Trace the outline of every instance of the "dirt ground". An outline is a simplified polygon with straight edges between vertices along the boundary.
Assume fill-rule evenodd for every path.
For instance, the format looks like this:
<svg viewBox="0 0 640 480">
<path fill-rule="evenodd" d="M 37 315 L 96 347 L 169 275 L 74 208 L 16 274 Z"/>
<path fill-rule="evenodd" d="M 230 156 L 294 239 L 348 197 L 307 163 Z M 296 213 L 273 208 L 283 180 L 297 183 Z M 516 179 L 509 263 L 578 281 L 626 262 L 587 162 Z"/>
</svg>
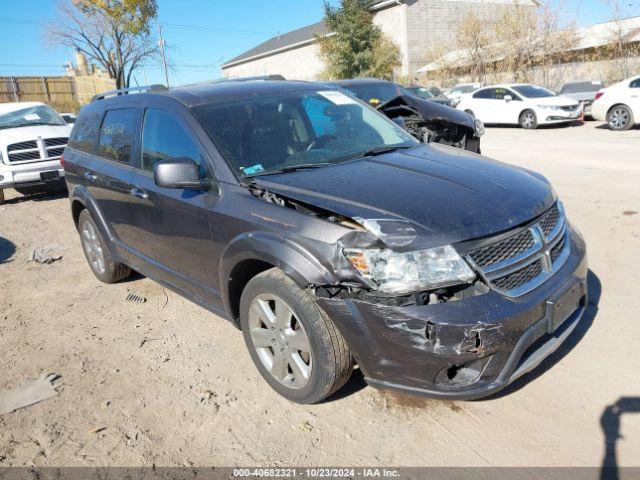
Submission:
<svg viewBox="0 0 640 480">
<path fill-rule="evenodd" d="M 272 391 L 255 370 L 239 333 L 230 324 L 141 276 L 111 287 L 97 282 L 86 265 L 65 197 L 24 197 L 9 189 L 6 205 L 0 207 L 0 390 L 14 388 L 45 373 L 60 373 L 59 396 L 0 417 L 0 466 L 202 466 L 265 465 L 346 466 L 600 466 L 608 443 L 617 449 L 617 465 L 640 466 L 640 350 L 640 294 L 640 129 L 617 134 L 588 123 L 583 126 L 530 131 L 490 128 L 482 142 L 485 155 L 540 171 L 551 180 L 565 204 L 568 215 L 587 239 L 591 271 L 589 282 L 591 304 L 585 318 L 564 347 L 541 366 L 495 398 L 471 402 L 446 402 L 386 393 L 366 386 L 359 374 L 340 393 L 321 405 L 301 406 L 287 402 Z M 26 262 L 31 249 L 53 243 L 64 246 L 63 258 L 49 266 Z M 130 291 L 147 298 L 146 303 L 132 303 L 125 300 Z"/>
</svg>

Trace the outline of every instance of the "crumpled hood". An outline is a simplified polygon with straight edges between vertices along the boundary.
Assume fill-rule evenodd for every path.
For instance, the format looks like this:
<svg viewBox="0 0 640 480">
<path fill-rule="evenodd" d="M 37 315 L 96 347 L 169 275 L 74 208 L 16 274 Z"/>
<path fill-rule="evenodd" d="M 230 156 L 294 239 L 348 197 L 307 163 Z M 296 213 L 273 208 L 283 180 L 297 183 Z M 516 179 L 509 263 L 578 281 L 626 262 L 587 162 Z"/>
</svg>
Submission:
<svg viewBox="0 0 640 480">
<path fill-rule="evenodd" d="M 256 184 L 277 194 L 351 218 L 399 220 L 410 221 L 418 234 L 410 248 L 424 248 L 460 242 L 494 234 L 527 222 L 551 207 L 556 199 L 552 188 L 544 179 L 525 170 L 451 147 L 431 144 L 378 156 L 361 159 L 323 168 L 254 178 Z"/>
<path fill-rule="evenodd" d="M 463 125 L 475 131 L 475 120 L 471 115 L 465 112 L 434 101 L 419 98 L 414 96 L 405 95 L 401 95 L 377 107 L 382 113 L 392 112 L 393 109 L 405 104 L 416 110 L 424 117 L 426 121 L 445 121 L 454 124 Z"/>
</svg>

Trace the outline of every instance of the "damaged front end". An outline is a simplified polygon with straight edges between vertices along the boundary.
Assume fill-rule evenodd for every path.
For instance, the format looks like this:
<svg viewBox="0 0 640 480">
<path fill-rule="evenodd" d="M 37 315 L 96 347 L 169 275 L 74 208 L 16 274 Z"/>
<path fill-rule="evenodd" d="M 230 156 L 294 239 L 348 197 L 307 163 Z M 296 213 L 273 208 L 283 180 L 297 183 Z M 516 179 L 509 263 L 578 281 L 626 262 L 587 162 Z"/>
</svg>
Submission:
<svg viewBox="0 0 640 480">
<path fill-rule="evenodd" d="M 373 386 L 440 398 L 472 399 L 485 396 L 505 386 L 541 361 L 539 356 L 546 353 L 542 341 L 558 346 L 578 323 L 586 300 L 586 265 L 584 244 L 579 236 L 571 237 L 571 257 L 557 274 L 534 292 L 516 300 L 506 297 L 489 287 L 482 276 L 458 254 L 455 247 L 424 248 L 420 241 L 425 232 L 411 222 L 394 218 L 366 218 L 359 216 L 348 217 L 314 205 L 306 198 L 257 180 L 250 188 L 253 195 L 265 201 L 345 228 L 325 250 L 336 281 L 323 283 L 309 283 L 304 287 L 318 305 L 335 323 L 346 340 L 368 383 Z M 556 332 L 549 332 L 549 298 L 566 288 L 567 282 L 578 282 L 584 292 L 580 309 Z"/>
<path fill-rule="evenodd" d="M 406 95 L 401 95 L 377 106 L 378 110 L 410 133 L 417 139 L 423 143 L 440 143 L 468 150 L 480 154 L 480 138 L 484 133 L 484 127 L 481 121 L 475 119 L 470 115 L 447 106 L 441 105 L 435 102 L 421 99 Z"/>
</svg>

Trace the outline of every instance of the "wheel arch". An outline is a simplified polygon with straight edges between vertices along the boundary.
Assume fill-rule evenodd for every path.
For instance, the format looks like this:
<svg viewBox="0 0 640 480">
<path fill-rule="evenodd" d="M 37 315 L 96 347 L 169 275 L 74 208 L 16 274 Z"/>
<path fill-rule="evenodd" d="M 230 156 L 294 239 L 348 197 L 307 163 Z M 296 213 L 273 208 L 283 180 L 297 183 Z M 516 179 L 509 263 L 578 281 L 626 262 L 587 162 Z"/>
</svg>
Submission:
<svg viewBox="0 0 640 480">
<path fill-rule="evenodd" d="M 227 313 L 234 324 L 239 328 L 239 310 L 240 298 L 245 287 L 250 280 L 257 275 L 271 268 L 281 268 L 299 287 L 304 288 L 311 284 L 326 284 L 335 283 L 332 273 L 325 267 L 305 248 L 290 239 L 266 232 L 244 233 L 233 240 L 225 249 L 220 259 L 219 270 L 219 283 L 221 287 L 221 294 Z"/>
</svg>

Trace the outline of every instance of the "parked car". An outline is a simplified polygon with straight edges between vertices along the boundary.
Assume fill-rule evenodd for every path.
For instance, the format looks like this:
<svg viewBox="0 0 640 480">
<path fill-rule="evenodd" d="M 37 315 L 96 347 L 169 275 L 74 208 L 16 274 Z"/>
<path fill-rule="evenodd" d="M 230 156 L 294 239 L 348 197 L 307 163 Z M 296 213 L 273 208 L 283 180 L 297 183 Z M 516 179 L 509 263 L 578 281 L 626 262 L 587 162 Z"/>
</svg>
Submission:
<svg viewBox="0 0 640 480">
<path fill-rule="evenodd" d="M 335 88 L 318 83 L 246 81 L 183 87 L 160 92 L 115 91 L 83 107 L 64 155 L 72 213 L 89 266 L 98 279 L 109 284 L 125 279 L 133 269 L 228 319 L 241 330 L 252 360 L 267 383 L 285 398 L 302 403 L 319 402 L 346 384 L 356 362 L 370 385 L 441 398 L 471 399 L 491 394 L 537 366 L 569 336 L 585 309 L 587 268 L 584 239 L 571 226 L 551 185 L 542 175 L 444 146 L 422 144 L 373 108 Z"/>
<path fill-rule="evenodd" d="M 636 76 L 615 84 L 596 93 L 595 100 L 592 106 L 592 115 L 594 119 L 601 121 L 606 121 L 612 130 L 626 130 L 632 128 L 634 124 L 640 123 L 640 76 Z"/>
<path fill-rule="evenodd" d="M 480 119 L 485 124 L 514 124 L 526 129 L 536 129 L 539 125 L 560 124 L 576 121 L 582 117 L 582 108 L 579 102 L 569 97 L 559 96 L 553 92 L 542 87 L 528 84 L 509 84 L 486 87 L 476 91 L 472 94 L 463 96 L 457 108 L 465 111 Z"/>
<path fill-rule="evenodd" d="M 602 81 L 573 81 L 575 82 L 570 82 L 563 85 L 559 93 L 562 95 L 567 96 L 576 100 L 582 104 L 584 115 L 587 116 L 591 115 L 591 106 L 595 98 L 596 92 L 604 88 L 604 85 Z"/>
<path fill-rule="evenodd" d="M 66 145 L 72 127 L 66 123 L 59 113 L 49 106 L 40 102 L 0 103 L 0 203 L 4 198 L 3 189 L 14 188 L 24 194 L 47 187 L 58 188 L 64 186 L 64 171 L 59 160 Z"/>
<path fill-rule="evenodd" d="M 451 105 L 455 107 L 459 102 L 462 96 L 474 92 L 485 85 L 481 83 L 466 83 L 456 85 L 444 93 L 445 96 L 451 99 Z"/>
<path fill-rule="evenodd" d="M 473 152 L 480 153 L 480 138 L 484 133 L 484 125 L 469 115 L 457 111 L 453 108 L 415 96 L 403 87 L 394 83 L 376 79 L 356 79 L 332 82 L 331 85 L 343 88 L 360 99 L 374 106 L 382 113 L 393 120 L 404 128 L 416 138 L 425 143 L 441 143 L 467 149 Z"/>
<path fill-rule="evenodd" d="M 451 99 L 447 97 L 440 95 L 436 95 L 429 89 L 425 87 L 419 86 L 411 86 L 403 88 L 408 93 L 423 99 L 433 101 L 444 105 L 451 106 Z"/>
</svg>

